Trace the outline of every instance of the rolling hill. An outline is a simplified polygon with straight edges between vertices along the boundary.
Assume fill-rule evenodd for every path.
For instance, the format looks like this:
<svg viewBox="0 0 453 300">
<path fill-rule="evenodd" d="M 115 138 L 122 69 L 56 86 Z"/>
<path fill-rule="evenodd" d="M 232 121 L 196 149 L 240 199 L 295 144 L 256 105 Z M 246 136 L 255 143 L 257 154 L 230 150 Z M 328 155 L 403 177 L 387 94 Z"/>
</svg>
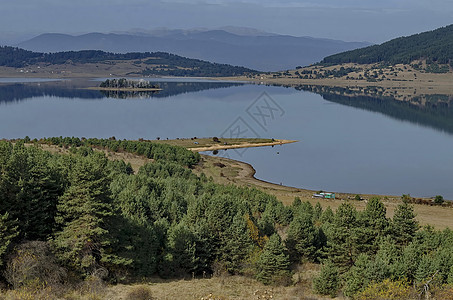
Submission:
<svg viewBox="0 0 453 300">
<path fill-rule="evenodd" d="M 257 73 L 257 71 L 243 67 L 214 63 L 196 59 L 185 58 L 180 56 L 162 52 L 126 53 L 122 54 L 106 52 L 97 50 L 69 51 L 52 53 L 46 53 L 34 52 L 18 48 L 5 46 L 0 48 L 0 66 L 16 68 L 22 68 L 35 65 L 61 65 L 66 64 L 68 69 L 77 64 L 100 64 L 109 66 L 120 62 L 129 64 L 134 70 L 134 74 L 137 74 L 137 69 L 141 75 L 181 76 L 209 77 L 226 76 L 236 76 Z"/>
<path fill-rule="evenodd" d="M 293 68 L 300 65 L 309 65 L 319 61 L 324 57 L 336 53 L 363 47 L 370 44 L 358 42 L 346 42 L 337 40 L 321 39 L 309 37 L 298 37 L 260 32 L 252 29 L 230 28 L 224 28 L 217 30 L 169 30 L 137 31 L 121 33 L 91 33 L 75 36 L 64 34 L 51 33 L 43 34 L 18 44 L 17 46 L 27 50 L 42 52 L 76 51 L 83 50 L 99 50 L 118 53 L 137 52 L 168 52 L 183 56 L 227 64 L 243 66 L 262 71 L 275 71 Z"/>
</svg>

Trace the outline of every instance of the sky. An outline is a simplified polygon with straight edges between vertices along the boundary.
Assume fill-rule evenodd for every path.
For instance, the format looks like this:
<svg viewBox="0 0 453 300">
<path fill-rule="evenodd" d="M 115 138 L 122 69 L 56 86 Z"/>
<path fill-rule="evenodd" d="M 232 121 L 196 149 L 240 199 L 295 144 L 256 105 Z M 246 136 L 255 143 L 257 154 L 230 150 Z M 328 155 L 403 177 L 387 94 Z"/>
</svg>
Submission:
<svg viewBox="0 0 453 300">
<path fill-rule="evenodd" d="M 453 23 L 453 0 L 276 0 L 162 0 L 158 1 L 148 0 L 0 0 L 0 42 L 12 44 L 46 32 L 77 34 L 96 32 L 126 31 L 134 28 L 149 29 L 164 27 L 172 29 L 215 28 L 226 26 L 250 27 L 274 33 L 298 36 L 307 36 L 354 41 L 365 41 L 375 43 L 381 43 L 393 38 L 435 29 Z"/>
</svg>

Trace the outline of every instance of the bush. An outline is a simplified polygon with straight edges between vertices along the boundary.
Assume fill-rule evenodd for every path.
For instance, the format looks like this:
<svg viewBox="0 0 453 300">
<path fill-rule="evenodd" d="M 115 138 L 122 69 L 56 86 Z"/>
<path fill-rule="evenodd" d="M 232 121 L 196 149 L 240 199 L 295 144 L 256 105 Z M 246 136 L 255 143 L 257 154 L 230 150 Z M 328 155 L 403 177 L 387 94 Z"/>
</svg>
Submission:
<svg viewBox="0 0 453 300">
<path fill-rule="evenodd" d="M 129 292 L 126 297 L 127 300 L 150 300 L 154 299 L 152 296 L 151 289 L 150 291 L 149 287 L 143 286 L 136 286 L 130 291 Z"/>
<path fill-rule="evenodd" d="M 4 275 L 7 281 L 16 289 L 22 287 L 29 287 L 43 288 L 47 286 L 53 286 L 62 284 L 66 277 L 66 273 L 65 269 L 59 266 L 55 257 L 51 251 L 48 244 L 42 241 L 33 241 L 29 242 L 26 242 L 16 247 L 13 253 L 9 258 Z"/>
<path fill-rule="evenodd" d="M 444 200 L 443 196 L 439 195 L 436 195 L 434 201 L 435 204 L 437 204 L 441 205 L 444 201 Z"/>
<path fill-rule="evenodd" d="M 100 299 L 104 299 L 102 295 L 105 295 L 106 290 L 106 286 L 103 280 L 101 279 L 97 276 L 89 276 L 78 286 L 77 291 L 79 294 L 93 300 Z"/>
<path fill-rule="evenodd" d="M 376 299 L 384 299 L 389 300 L 396 299 L 412 299 L 412 291 L 406 280 L 392 281 L 389 279 L 385 279 L 384 281 L 377 283 L 369 285 L 365 290 L 356 294 L 355 299 L 361 300 Z"/>
</svg>

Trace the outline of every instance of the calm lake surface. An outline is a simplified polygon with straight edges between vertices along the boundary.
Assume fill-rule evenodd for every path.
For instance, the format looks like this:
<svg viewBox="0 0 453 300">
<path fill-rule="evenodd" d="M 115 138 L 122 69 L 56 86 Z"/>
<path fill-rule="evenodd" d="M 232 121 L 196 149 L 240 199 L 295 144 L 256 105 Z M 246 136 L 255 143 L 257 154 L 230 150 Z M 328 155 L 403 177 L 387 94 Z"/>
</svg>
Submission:
<svg viewBox="0 0 453 300">
<path fill-rule="evenodd" d="M 391 194 L 398 195 L 409 193 L 414 196 L 429 196 L 442 195 L 448 199 L 453 199 L 453 115 L 450 108 L 437 105 L 424 108 L 404 105 L 397 101 L 377 99 L 362 99 L 355 101 L 346 97 L 322 95 L 290 88 L 191 80 L 158 80 L 164 90 L 156 94 L 119 94 L 80 89 L 83 84 L 69 80 L 54 82 L 39 80 L 32 82 L 0 80 L 0 138 L 68 136 L 131 139 L 144 139 L 223 136 L 228 137 L 239 136 L 293 139 L 300 142 L 281 146 L 240 150 L 229 150 L 217 154 L 251 163 L 257 171 L 256 178 L 291 186 L 338 192 Z M 91 85 L 99 84 L 93 81 Z"/>
</svg>

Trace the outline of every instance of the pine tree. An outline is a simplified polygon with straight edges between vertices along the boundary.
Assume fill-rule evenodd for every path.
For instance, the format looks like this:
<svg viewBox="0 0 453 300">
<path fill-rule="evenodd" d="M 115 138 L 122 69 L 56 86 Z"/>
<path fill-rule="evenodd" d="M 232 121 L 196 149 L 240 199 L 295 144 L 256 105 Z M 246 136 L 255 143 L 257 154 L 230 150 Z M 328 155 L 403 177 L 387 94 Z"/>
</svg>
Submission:
<svg viewBox="0 0 453 300">
<path fill-rule="evenodd" d="M 10 245 L 12 241 L 19 233 L 17 230 L 18 227 L 16 225 L 17 222 L 10 220 L 9 215 L 10 214 L 6 213 L 2 215 L 0 215 L 0 266 L 4 265 L 3 264 L 3 257 L 7 252 Z"/>
<path fill-rule="evenodd" d="M 291 261 L 296 262 L 300 262 L 301 258 L 304 258 L 312 260 L 316 259 L 317 243 L 317 230 L 313 224 L 312 217 L 307 214 L 298 215 L 290 224 L 288 231 L 288 235 L 285 243 L 287 248 L 290 255 Z"/>
<path fill-rule="evenodd" d="M 183 221 L 182 223 L 172 225 L 168 232 L 168 237 L 166 249 L 166 262 L 161 267 L 170 269 L 170 274 L 163 274 L 166 275 L 183 275 L 189 273 L 194 272 L 199 259 L 196 253 L 196 237 Z"/>
<path fill-rule="evenodd" d="M 321 215 L 322 217 L 323 212 L 322 208 L 319 202 L 317 202 L 314 208 L 313 215 L 313 219 L 316 223 L 319 219 L 320 221 Z"/>
<path fill-rule="evenodd" d="M 369 279 L 365 277 L 367 266 L 369 264 L 370 260 L 369 256 L 365 254 L 360 254 L 357 259 L 354 265 L 345 275 L 345 283 L 344 292 L 346 296 L 351 297 L 364 288 L 369 283 Z"/>
<path fill-rule="evenodd" d="M 58 205 L 58 215 L 56 218 L 57 224 L 61 227 L 61 231 L 57 231 L 52 242 L 57 250 L 58 256 L 69 265 L 83 274 L 90 274 L 100 265 L 107 262 L 108 255 L 104 256 L 105 250 L 110 243 L 108 239 L 108 231 L 106 224 L 107 218 L 112 215 L 111 202 L 109 188 L 109 181 L 105 169 L 107 162 L 105 156 L 99 153 L 95 153 L 89 156 L 78 158 L 76 162 L 72 167 L 70 175 L 70 186 L 60 198 Z"/>
<path fill-rule="evenodd" d="M 329 205 L 324 211 L 321 216 L 320 220 L 323 224 L 326 223 L 333 223 L 334 219 L 334 214 Z"/>
<path fill-rule="evenodd" d="M 0 186 L 0 191 L 4 198 L 0 206 L 0 213 L 9 212 L 12 219 L 20 219 L 19 230 L 21 237 L 32 240 L 37 239 L 45 240 L 54 228 L 54 219 L 56 212 L 56 206 L 58 197 L 62 194 L 63 189 L 59 174 L 50 164 L 52 158 L 50 154 L 35 147 L 26 147 L 21 143 L 17 143 L 12 150 L 7 161 L 3 168 L 3 174 Z"/>
<path fill-rule="evenodd" d="M 359 245 L 360 251 L 366 253 L 370 254 L 374 254 L 379 247 L 379 239 L 388 233 L 389 225 L 388 219 L 386 217 L 386 209 L 383 203 L 378 199 L 380 198 L 372 197 L 368 202 L 366 207 L 364 211 L 359 214 L 358 223 L 360 225 L 357 229 L 357 233 L 361 236 L 358 237 L 359 241 Z"/>
<path fill-rule="evenodd" d="M 388 229 L 389 223 L 388 219 L 386 217 L 386 209 L 384 205 L 379 198 L 373 197 L 368 202 L 364 211 L 361 216 L 365 226 L 372 228 L 376 237 L 385 235 Z"/>
<path fill-rule="evenodd" d="M 393 275 L 394 279 L 401 279 L 406 278 L 411 283 L 415 278 L 418 267 L 421 260 L 422 252 L 419 245 L 414 243 L 411 243 L 403 249 L 402 253 L 394 264 L 393 267 Z"/>
<path fill-rule="evenodd" d="M 418 222 L 415 218 L 414 208 L 405 201 L 399 205 L 396 210 L 393 218 L 392 227 L 393 235 L 398 245 L 405 246 L 411 242 L 417 231 L 419 227 Z"/>
<path fill-rule="evenodd" d="M 242 264 L 253 249 L 253 242 L 250 237 L 250 234 L 247 227 L 247 223 L 245 218 L 242 214 L 238 213 L 233 219 L 231 226 L 227 229 L 225 238 L 223 241 L 223 245 L 221 253 L 222 260 L 225 261 L 226 268 L 229 272 L 234 274 L 239 273 L 242 267 Z"/>
<path fill-rule="evenodd" d="M 314 279 L 313 286 L 314 284 L 314 290 L 320 294 L 325 295 L 329 295 L 332 297 L 336 296 L 340 287 L 340 279 L 339 272 L 336 266 L 332 262 L 328 261 L 322 267 L 320 275 Z"/>
<path fill-rule="evenodd" d="M 281 237 L 277 234 L 273 234 L 269 239 L 266 244 L 258 260 L 257 265 L 257 271 L 256 278 L 260 281 L 265 284 L 270 284 L 275 281 L 284 280 L 289 276 L 289 265 L 290 263 L 288 255 L 286 254 L 286 250 L 282 243 Z"/>
<path fill-rule="evenodd" d="M 328 235 L 328 248 L 327 253 L 331 260 L 338 268 L 341 273 L 346 272 L 349 268 L 353 266 L 356 258 L 360 252 L 359 247 L 359 238 L 358 232 L 357 211 L 350 203 L 343 203 L 337 209 L 332 226 L 329 230 Z"/>
</svg>

